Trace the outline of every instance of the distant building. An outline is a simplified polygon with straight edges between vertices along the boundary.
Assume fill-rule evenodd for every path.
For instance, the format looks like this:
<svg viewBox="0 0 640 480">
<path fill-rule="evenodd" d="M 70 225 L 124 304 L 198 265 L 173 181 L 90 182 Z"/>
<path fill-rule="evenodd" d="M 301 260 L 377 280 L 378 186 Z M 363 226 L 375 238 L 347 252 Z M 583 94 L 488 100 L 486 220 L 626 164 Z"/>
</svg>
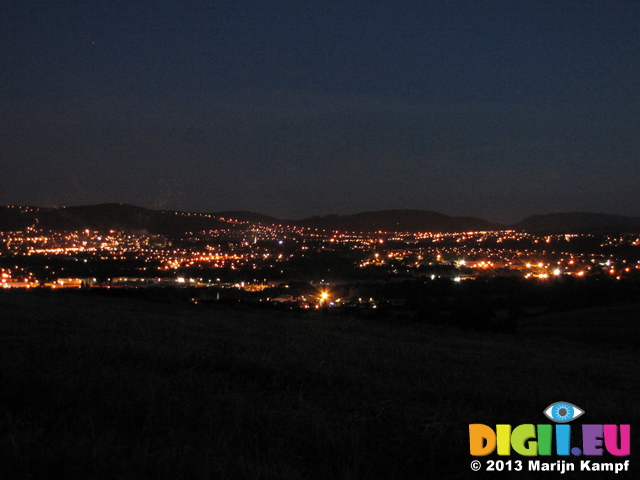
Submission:
<svg viewBox="0 0 640 480">
<path fill-rule="evenodd" d="M 143 240 L 142 244 L 149 247 L 160 248 L 165 248 L 171 246 L 171 243 L 167 237 L 160 235 L 152 235 L 147 237 Z"/>
</svg>

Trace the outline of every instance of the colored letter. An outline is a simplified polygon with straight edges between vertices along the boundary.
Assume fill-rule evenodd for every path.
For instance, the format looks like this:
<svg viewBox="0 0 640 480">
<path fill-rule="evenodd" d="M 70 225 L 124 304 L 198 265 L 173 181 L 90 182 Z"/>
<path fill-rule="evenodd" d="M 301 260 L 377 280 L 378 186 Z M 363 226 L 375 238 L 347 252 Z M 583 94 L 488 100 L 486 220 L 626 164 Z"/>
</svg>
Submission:
<svg viewBox="0 0 640 480">
<path fill-rule="evenodd" d="M 603 435 L 603 425 L 582 425 L 583 433 L 583 454 L 588 455 L 599 456 L 603 455 L 602 441 Z"/>
<path fill-rule="evenodd" d="M 512 431 L 511 444 L 515 452 L 524 456 L 537 456 L 537 447 L 538 443 L 535 441 L 536 437 L 536 433 L 535 426 L 531 424 L 523 424 L 518 426 Z"/>
<path fill-rule="evenodd" d="M 613 455 L 618 456 L 630 456 L 630 425 L 626 424 L 627 425 L 620 425 L 620 446 L 618 447 L 617 425 L 604 425 L 604 440 L 607 451 Z"/>
<path fill-rule="evenodd" d="M 556 424 L 556 454 L 563 456 L 569 456 L 570 445 L 571 426 L 567 424 Z"/>
<path fill-rule="evenodd" d="M 473 456 L 485 456 L 490 454 L 496 449 L 496 435 L 493 429 L 483 424 L 470 424 L 469 427 L 470 449 L 470 454 Z"/>
<path fill-rule="evenodd" d="M 505 424 L 496 424 L 497 446 L 497 455 L 507 456 L 511 454 L 511 425 Z"/>
<path fill-rule="evenodd" d="M 541 424 L 537 426 L 538 455 L 551 455 L 552 431 L 552 425 L 548 424 Z"/>
</svg>

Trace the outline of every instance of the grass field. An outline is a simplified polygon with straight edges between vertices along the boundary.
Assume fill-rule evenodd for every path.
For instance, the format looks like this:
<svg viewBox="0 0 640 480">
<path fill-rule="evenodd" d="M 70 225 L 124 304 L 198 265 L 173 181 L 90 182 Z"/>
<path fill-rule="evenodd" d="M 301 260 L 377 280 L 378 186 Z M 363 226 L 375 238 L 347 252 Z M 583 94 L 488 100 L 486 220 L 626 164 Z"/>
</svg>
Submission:
<svg viewBox="0 0 640 480">
<path fill-rule="evenodd" d="M 182 479 L 229 478 L 283 479 L 324 478 L 434 479 L 487 478 L 469 470 L 468 423 L 550 423 L 541 412 L 547 405 L 560 400 L 572 402 L 586 411 L 580 423 L 632 423 L 631 478 L 637 478 L 640 471 L 632 464 L 638 443 L 633 426 L 640 422 L 639 306 L 621 307 L 526 319 L 516 334 L 499 334 L 408 322 L 400 323 L 318 315 L 308 317 L 246 309 L 148 301 L 78 292 L 1 292 L 0 297 L 0 478 L 55 478 Z M 598 474 L 565 474 L 562 478 L 607 478 Z M 543 474 L 522 474 L 511 478 L 540 478 Z"/>
</svg>

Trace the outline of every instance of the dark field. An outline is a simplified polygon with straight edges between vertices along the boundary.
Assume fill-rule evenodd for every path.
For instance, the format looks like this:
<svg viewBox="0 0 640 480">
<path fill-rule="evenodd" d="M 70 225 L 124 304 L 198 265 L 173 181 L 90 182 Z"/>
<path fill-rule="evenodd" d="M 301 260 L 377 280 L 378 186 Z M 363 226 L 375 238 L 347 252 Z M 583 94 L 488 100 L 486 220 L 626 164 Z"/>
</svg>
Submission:
<svg viewBox="0 0 640 480">
<path fill-rule="evenodd" d="M 551 402 L 570 401 L 587 411 L 578 423 L 631 423 L 632 431 L 631 473 L 614 477 L 638 478 L 635 453 L 640 451 L 634 426 L 640 422 L 639 306 L 622 306 L 524 319 L 514 335 L 479 332 L 438 325 L 322 316 L 301 317 L 289 313 L 120 298 L 92 292 L 0 292 L 0 479 L 25 478 L 211 479 L 215 478 L 298 479 L 309 478 L 446 479 L 499 477 L 469 471 L 468 423 L 550 423 L 542 412 Z M 609 478 L 604 474 L 568 473 L 557 478 Z M 512 473 L 509 478 L 548 478 L 545 474 Z"/>
</svg>

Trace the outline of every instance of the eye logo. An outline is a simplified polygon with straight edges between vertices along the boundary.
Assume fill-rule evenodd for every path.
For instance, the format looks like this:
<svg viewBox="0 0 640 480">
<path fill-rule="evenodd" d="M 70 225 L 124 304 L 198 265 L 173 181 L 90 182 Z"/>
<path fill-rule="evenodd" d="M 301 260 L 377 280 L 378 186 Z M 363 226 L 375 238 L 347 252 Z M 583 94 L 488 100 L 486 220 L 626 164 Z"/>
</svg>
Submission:
<svg viewBox="0 0 640 480">
<path fill-rule="evenodd" d="M 557 423 L 566 423 L 576 419 L 585 413 L 584 411 L 575 405 L 568 402 L 557 402 L 548 406 L 543 413 L 551 420 Z"/>
</svg>

